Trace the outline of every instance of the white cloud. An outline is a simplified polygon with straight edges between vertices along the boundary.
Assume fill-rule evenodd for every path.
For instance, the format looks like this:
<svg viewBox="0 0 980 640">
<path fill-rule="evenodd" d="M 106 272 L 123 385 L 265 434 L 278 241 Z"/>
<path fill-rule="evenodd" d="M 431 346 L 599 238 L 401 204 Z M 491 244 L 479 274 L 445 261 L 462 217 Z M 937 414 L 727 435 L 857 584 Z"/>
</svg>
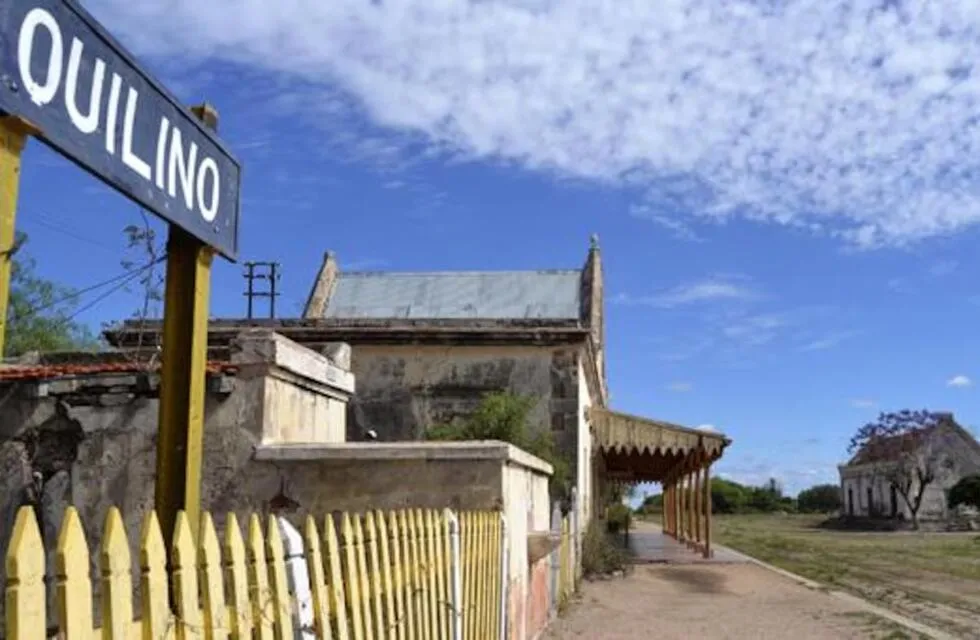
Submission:
<svg viewBox="0 0 980 640">
<path fill-rule="evenodd" d="M 859 398 L 851 401 L 852 407 L 859 409 L 870 409 L 876 407 L 877 405 L 876 401 L 869 399 L 863 399 Z"/>
<path fill-rule="evenodd" d="M 780 330 L 787 326 L 788 320 L 784 315 L 776 313 L 764 313 L 740 318 L 722 328 L 722 332 L 726 337 L 748 346 L 756 346 L 768 343 L 774 339 Z"/>
<path fill-rule="evenodd" d="M 963 388 L 972 386 L 973 382 L 968 376 L 964 375 L 956 375 L 948 380 L 946 384 L 950 387 Z"/>
<path fill-rule="evenodd" d="M 295 103 L 336 110 L 336 103 L 353 104 L 375 124 L 428 142 L 428 148 L 464 157 L 496 159 L 566 176 L 641 188 L 644 202 L 671 218 L 700 217 L 717 221 L 738 217 L 790 225 L 843 238 L 859 246 L 898 245 L 959 230 L 980 221 L 980 128 L 976 123 L 980 89 L 972 68 L 980 55 L 980 4 L 967 0 L 889 2 L 806 0 L 784 3 L 725 0 L 626 0 L 611 4 L 539 0 L 490 2 L 337 0 L 333 2 L 236 0 L 91 0 L 85 4 L 140 54 L 180 58 L 190 64 L 206 59 L 238 62 L 269 73 L 298 93 Z"/>
<path fill-rule="evenodd" d="M 753 290 L 731 278 L 719 277 L 714 277 L 681 285 L 654 295 L 646 296 L 633 296 L 626 294 L 617 295 L 613 300 L 618 303 L 626 305 L 642 305 L 663 308 L 671 308 L 700 303 L 704 303 L 722 300 L 748 300 L 757 296 Z"/>
<path fill-rule="evenodd" d="M 839 345 L 843 342 L 855 336 L 857 332 L 851 331 L 843 331 L 829 334 L 820 338 L 811 341 L 804 344 L 800 347 L 800 351 L 821 351 L 831 349 Z"/>
<path fill-rule="evenodd" d="M 702 424 L 694 428 L 698 430 L 708 432 L 712 432 L 716 433 L 721 432 L 714 425 L 710 424 Z"/>
<path fill-rule="evenodd" d="M 678 382 L 674 382 L 667 385 L 667 389 L 672 392 L 681 393 L 688 392 L 693 390 L 693 384 L 689 382 L 684 382 L 680 381 Z"/>
</svg>

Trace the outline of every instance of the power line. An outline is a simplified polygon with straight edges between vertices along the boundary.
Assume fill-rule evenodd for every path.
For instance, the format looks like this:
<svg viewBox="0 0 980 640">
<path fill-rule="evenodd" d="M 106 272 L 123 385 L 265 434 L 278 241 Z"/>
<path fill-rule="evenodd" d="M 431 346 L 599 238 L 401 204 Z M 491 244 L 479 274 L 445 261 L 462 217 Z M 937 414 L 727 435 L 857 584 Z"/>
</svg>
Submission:
<svg viewBox="0 0 980 640">
<path fill-rule="evenodd" d="M 142 269 L 131 275 L 85 305 L 77 309 L 69 316 L 69 320 L 73 319 L 85 311 L 91 308 L 111 295 L 123 288 L 132 281 L 141 275 L 141 273 L 163 258 L 146 265 Z"/>
<path fill-rule="evenodd" d="M 112 278 L 89 286 L 39 306 L 30 308 L 25 314 L 11 318 L 9 324 L 14 324 L 40 312 L 70 301 L 76 300 L 83 295 L 100 288 L 122 282 L 103 296 L 97 298 L 95 302 L 100 301 L 113 292 L 125 286 L 149 269 L 166 259 L 165 255 L 139 267 L 127 271 Z M 71 317 L 77 315 L 80 311 L 90 308 L 91 304 L 75 312 Z"/>
<path fill-rule="evenodd" d="M 24 221 L 27 225 L 34 223 L 47 229 L 100 248 L 118 253 L 121 250 L 117 247 L 113 247 L 108 244 L 83 235 L 77 232 L 55 223 L 52 218 L 41 212 L 35 211 L 24 217 Z"/>
</svg>

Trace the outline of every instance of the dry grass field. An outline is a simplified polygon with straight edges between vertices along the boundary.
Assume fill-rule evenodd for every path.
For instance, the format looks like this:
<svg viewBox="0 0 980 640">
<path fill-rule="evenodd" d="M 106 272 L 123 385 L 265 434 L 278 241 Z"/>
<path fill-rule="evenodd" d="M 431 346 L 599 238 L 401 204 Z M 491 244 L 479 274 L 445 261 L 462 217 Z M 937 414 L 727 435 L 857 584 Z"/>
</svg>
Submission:
<svg viewBox="0 0 980 640">
<path fill-rule="evenodd" d="M 976 533 L 924 533 L 906 532 L 872 533 L 831 531 L 817 528 L 822 516 L 768 515 L 714 516 L 715 541 L 760 560 L 857 596 L 959 637 L 980 639 L 980 536 Z"/>
</svg>

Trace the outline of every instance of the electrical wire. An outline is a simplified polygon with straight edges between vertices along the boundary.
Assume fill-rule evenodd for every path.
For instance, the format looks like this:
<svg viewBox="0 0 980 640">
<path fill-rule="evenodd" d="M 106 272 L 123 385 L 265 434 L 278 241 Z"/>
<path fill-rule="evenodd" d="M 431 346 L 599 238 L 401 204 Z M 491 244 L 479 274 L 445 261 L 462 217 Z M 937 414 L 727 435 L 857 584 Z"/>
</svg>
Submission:
<svg viewBox="0 0 980 640">
<path fill-rule="evenodd" d="M 146 265 L 140 270 L 132 274 L 127 278 L 121 281 L 113 287 L 95 298 L 88 303 L 75 310 L 68 318 L 69 320 L 73 319 L 85 311 L 93 307 L 114 293 L 122 289 L 131 282 L 143 274 L 141 273 L 162 260 L 163 257 L 151 263 Z"/>
<path fill-rule="evenodd" d="M 106 280 L 89 286 L 39 306 L 30 308 L 26 313 L 11 318 L 8 324 L 14 324 L 40 312 L 76 299 L 85 294 L 112 284 L 119 283 L 105 294 L 97 298 L 94 302 L 84 306 L 72 314 L 72 318 L 114 292 L 122 288 L 151 268 L 166 259 L 166 254 L 155 260 Z"/>
</svg>

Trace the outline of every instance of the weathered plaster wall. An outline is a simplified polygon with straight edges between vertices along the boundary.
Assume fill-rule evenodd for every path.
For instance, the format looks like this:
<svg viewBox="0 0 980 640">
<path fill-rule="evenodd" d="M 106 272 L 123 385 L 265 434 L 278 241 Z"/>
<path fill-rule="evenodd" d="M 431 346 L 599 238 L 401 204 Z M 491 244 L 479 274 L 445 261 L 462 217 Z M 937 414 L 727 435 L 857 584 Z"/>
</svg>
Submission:
<svg viewBox="0 0 980 640">
<path fill-rule="evenodd" d="M 493 391 L 508 391 L 536 398 L 530 417 L 532 424 L 552 430 L 556 443 L 567 456 L 573 473 L 578 468 L 581 428 L 580 397 L 583 387 L 579 347 L 429 346 L 355 345 L 352 354 L 352 369 L 357 380 L 358 391 L 348 409 L 348 440 L 362 441 L 366 432 L 374 430 L 382 441 L 419 440 L 429 425 L 450 423 L 471 414 L 486 393 Z"/>
<path fill-rule="evenodd" d="M 593 464 L 592 459 L 593 447 L 591 427 L 587 419 L 588 411 L 592 404 L 587 378 L 584 371 L 583 361 L 578 363 L 578 400 L 577 419 L 578 441 L 577 480 L 579 523 L 588 523 L 592 513 L 593 475 Z"/>
<path fill-rule="evenodd" d="M 508 537 L 511 542 L 508 573 L 508 637 L 517 640 L 534 637 L 544 626 L 538 627 L 540 620 L 547 620 L 547 601 L 546 596 L 543 614 L 538 606 L 543 596 L 540 590 L 547 588 L 533 583 L 533 577 L 538 574 L 547 575 L 550 560 L 546 557 L 529 566 L 527 539 L 529 533 L 548 531 L 550 526 L 550 505 L 547 476 L 510 464 L 504 471 L 503 480 L 504 493 L 506 497 L 505 509 L 508 531 Z"/>
</svg>

